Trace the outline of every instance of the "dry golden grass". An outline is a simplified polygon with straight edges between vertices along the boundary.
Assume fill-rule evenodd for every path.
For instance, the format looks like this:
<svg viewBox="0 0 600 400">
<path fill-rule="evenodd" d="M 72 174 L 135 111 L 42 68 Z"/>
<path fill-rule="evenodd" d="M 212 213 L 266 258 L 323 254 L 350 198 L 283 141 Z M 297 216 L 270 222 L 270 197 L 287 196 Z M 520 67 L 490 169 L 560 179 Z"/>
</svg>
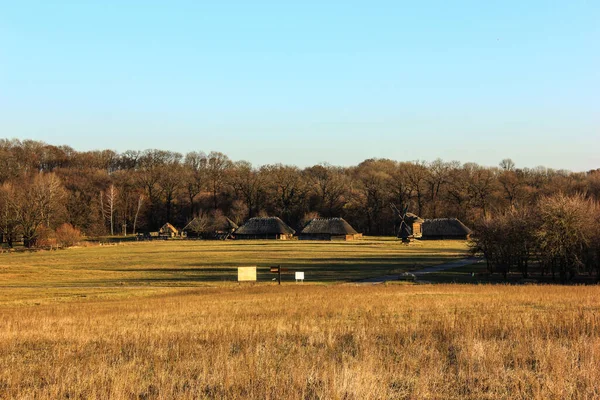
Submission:
<svg viewBox="0 0 600 400">
<path fill-rule="evenodd" d="M 122 292 L 101 292 L 86 298 L 73 296 L 36 305 L 20 303 L 21 289 L 9 289 L 0 308 L 0 398 L 26 398 L 169 399 L 173 398 L 342 399 L 587 399 L 600 398 L 600 287 L 519 286 L 397 285 L 358 286 L 351 284 L 326 286 L 289 284 L 281 286 L 265 285 L 186 289 L 129 289 L 133 296 L 122 297 Z M 55 291 L 46 298 L 56 298 Z"/>
<path fill-rule="evenodd" d="M 64 286 L 77 287 L 120 286 L 195 286 L 236 280 L 238 266 L 259 266 L 259 280 L 270 280 L 269 266 L 281 264 L 291 270 L 304 270 L 308 281 L 331 281 L 350 280 L 383 275 L 447 262 L 466 255 L 467 246 L 465 241 L 435 241 L 419 242 L 405 247 L 397 239 L 385 238 L 370 238 L 354 242 L 272 241 L 162 241 L 131 243 L 115 246 L 102 246 L 64 250 L 0 254 L 0 286 Z M 293 279 L 292 275 L 283 278 Z"/>
</svg>

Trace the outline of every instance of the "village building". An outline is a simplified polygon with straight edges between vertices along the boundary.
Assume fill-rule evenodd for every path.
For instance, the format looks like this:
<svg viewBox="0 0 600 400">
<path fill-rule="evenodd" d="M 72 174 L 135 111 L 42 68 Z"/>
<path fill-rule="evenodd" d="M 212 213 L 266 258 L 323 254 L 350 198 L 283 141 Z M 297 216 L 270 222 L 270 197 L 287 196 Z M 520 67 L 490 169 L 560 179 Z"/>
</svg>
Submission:
<svg viewBox="0 0 600 400">
<path fill-rule="evenodd" d="M 238 239 L 264 239 L 287 240 L 291 239 L 296 231 L 290 227 L 277 217 L 255 217 L 250 219 L 243 225 L 234 232 L 235 238 Z"/>
<path fill-rule="evenodd" d="M 234 231 L 238 229 L 238 225 L 230 219 L 222 215 L 207 215 L 209 216 L 197 217 L 190 221 L 182 230 L 182 234 L 188 238 L 219 239 L 224 240 L 230 238 Z"/>
<path fill-rule="evenodd" d="M 426 219 L 422 224 L 422 239 L 439 240 L 447 239 L 466 240 L 470 237 L 472 230 L 466 226 L 459 220 L 455 218 L 440 218 L 436 219 Z"/>
<path fill-rule="evenodd" d="M 160 229 L 158 233 L 158 236 L 162 238 L 171 238 L 179 236 L 179 230 L 176 228 L 171 224 L 167 222 Z"/>
<path fill-rule="evenodd" d="M 349 223 L 342 218 L 315 218 L 308 222 L 304 228 L 298 236 L 300 240 L 340 240 L 344 241 L 353 240 L 362 237 L 362 234 L 358 233 Z"/>
<path fill-rule="evenodd" d="M 422 225 L 424 220 L 412 213 L 406 213 L 403 218 L 400 224 L 397 237 L 401 238 L 404 240 L 420 239 L 422 236 Z"/>
</svg>

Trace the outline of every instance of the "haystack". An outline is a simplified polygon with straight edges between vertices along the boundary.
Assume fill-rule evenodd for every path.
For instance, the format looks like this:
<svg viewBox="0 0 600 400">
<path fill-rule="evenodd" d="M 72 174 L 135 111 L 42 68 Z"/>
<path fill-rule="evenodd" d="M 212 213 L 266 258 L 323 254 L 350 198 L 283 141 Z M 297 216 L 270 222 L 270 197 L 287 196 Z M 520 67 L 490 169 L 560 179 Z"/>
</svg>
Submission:
<svg viewBox="0 0 600 400">
<path fill-rule="evenodd" d="M 362 237 L 349 223 L 342 218 L 316 218 L 309 221 L 299 235 L 299 240 L 353 240 Z"/>
<path fill-rule="evenodd" d="M 250 219 L 243 225 L 234 232 L 236 239 L 271 239 L 286 240 L 291 239 L 295 231 L 281 220 L 279 217 L 256 217 Z"/>
</svg>

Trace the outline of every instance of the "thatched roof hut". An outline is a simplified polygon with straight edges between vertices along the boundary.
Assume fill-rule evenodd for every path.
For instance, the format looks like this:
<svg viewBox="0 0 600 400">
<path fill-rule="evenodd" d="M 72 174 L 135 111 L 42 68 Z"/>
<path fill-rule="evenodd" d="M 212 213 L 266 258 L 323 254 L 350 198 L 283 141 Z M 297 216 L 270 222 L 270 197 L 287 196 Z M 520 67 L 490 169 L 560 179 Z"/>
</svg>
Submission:
<svg viewBox="0 0 600 400">
<path fill-rule="evenodd" d="M 173 237 L 178 236 L 179 232 L 177 228 L 176 228 L 171 224 L 167 222 L 160 228 L 159 233 L 160 236 Z"/>
<path fill-rule="evenodd" d="M 455 218 L 439 218 L 437 219 L 428 219 L 423 222 L 422 227 L 422 239 L 453 239 L 464 240 L 468 239 L 472 232 L 472 230 L 466 226 L 459 220 Z"/>
<path fill-rule="evenodd" d="M 238 227 L 238 225 L 230 219 L 220 214 L 218 215 L 209 215 L 195 218 L 186 225 L 182 230 L 187 237 L 191 238 L 195 237 L 209 239 L 227 239 Z"/>
<path fill-rule="evenodd" d="M 286 240 L 291 238 L 296 231 L 290 227 L 277 217 L 255 217 L 250 219 L 243 225 L 235 231 L 235 239 L 273 239 Z"/>
<path fill-rule="evenodd" d="M 362 236 L 346 221 L 342 218 L 315 218 L 308 222 L 299 235 L 299 240 L 353 240 Z"/>
</svg>

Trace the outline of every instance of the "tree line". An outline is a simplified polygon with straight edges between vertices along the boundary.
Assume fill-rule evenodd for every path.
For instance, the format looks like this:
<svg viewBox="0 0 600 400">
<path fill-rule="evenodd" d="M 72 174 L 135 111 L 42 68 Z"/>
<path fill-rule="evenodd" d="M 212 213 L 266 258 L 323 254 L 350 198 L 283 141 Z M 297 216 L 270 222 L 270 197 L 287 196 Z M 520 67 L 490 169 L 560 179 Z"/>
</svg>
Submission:
<svg viewBox="0 0 600 400">
<path fill-rule="evenodd" d="M 551 275 L 553 279 L 558 275 L 563 282 L 582 274 L 594 275 L 600 280 L 600 205 L 598 201 L 582 194 L 568 195 L 561 193 L 555 193 L 541 198 L 537 203 L 507 210 L 477 222 L 472 244 L 474 253 L 481 253 L 485 256 L 490 273 L 499 272 L 506 278 L 509 272 L 520 272 L 524 278 L 528 278 L 534 266 L 537 273 L 544 275 Z"/>
<path fill-rule="evenodd" d="M 155 231 L 167 221 L 181 228 L 194 217 L 220 213 L 239 223 L 251 217 L 266 215 L 278 216 L 291 226 L 299 230 L 307 220 L 314 217 L 344 217 L 359 231 L 369 235 L 393 235 L 399 225 L 389 204 L 404 208 L 424 218 L 455 217 L 472 226 L 512 210 L 524 209 L 553 194 L 578 195 L 597 201 L 600 197 L 600 170 L 573 172 L 542 167 L 520 169 L 509 159 L 502 160 L 498 166 L 492 167 L 454 161 L 399 161 L 387 159 L 368 159 L 355 166 L 343 167 L 321 164 L 304 168 L 282 164 L 255 166 L 246 161 L 234 161 L 221 152 L 191 151 L 185 154 L 154 149 L 119 152 L 109 150 L 77 151 L 68 146 L 56 146 L 37 141 L 0 139 L 0 234 L 5 242 L 21 237 L 26 245 L 34 244 L 40 228 L 53 229 L 67 223 L 89 236 Z"/>
</svg>

